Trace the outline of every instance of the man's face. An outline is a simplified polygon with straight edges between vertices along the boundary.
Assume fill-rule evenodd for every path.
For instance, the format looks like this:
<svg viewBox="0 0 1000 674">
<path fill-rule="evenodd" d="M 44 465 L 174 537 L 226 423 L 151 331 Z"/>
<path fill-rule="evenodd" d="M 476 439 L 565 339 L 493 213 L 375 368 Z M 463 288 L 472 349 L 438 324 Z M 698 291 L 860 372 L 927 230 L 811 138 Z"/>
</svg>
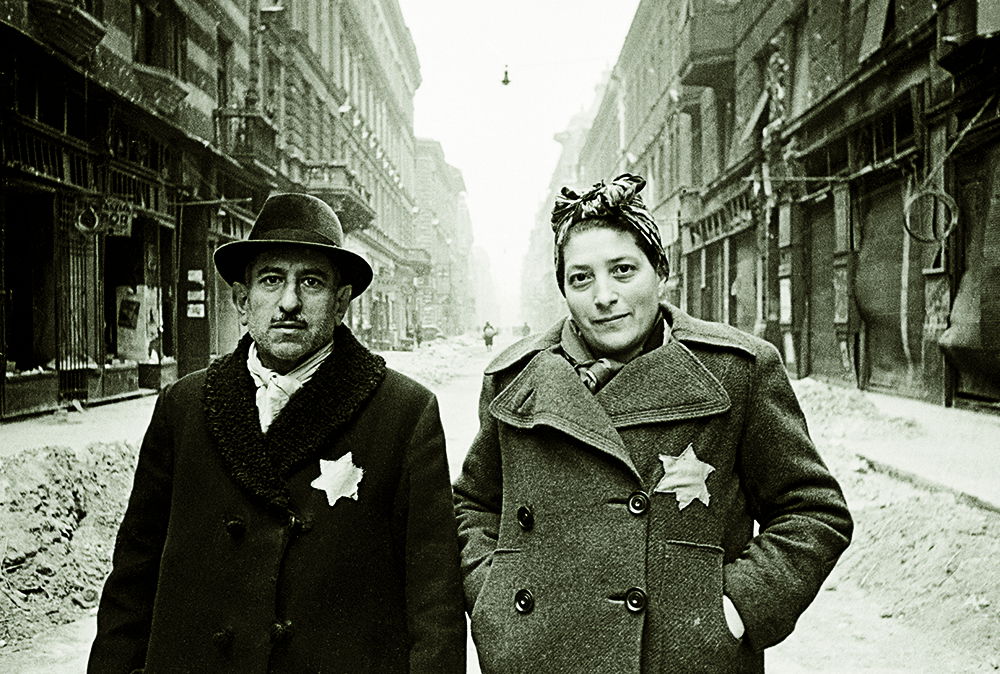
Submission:
<svg viewBox="0 0 1000 674">
<path fill-rule="evenodd" d="M 606 227 L 595 227 L 576 232 L 571 231 L 563 250 L 565 274 L 565 295 L 569 309 L 587 344 L 596 357 L 610 357 L 625 362 L 638 355 L 659 314 L 659 300 L 662 280 L 631 234 L 620 230 Z"/>
<path fill-rule="evenodd" d="M 339 275 L 327 255 L 317 250 L 299 246 L 277 246 L 260 253 L 248 266 L 245 283 L 234 283 L 233 288 L 234 298 L 241 324 L 247 327 L 256 344 L 262 364 L 282 374 L 286 373 L 330 341 L 337 326 L 341 323 L 351 298 L 351 285 L 340 285 Z"/>
</svg>

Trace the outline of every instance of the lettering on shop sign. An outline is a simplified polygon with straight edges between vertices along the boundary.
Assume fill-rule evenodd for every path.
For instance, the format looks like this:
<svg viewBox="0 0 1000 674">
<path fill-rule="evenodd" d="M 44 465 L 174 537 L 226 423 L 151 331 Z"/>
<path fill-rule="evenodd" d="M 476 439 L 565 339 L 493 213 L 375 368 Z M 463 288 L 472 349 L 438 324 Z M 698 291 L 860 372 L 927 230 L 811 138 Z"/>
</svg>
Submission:
<svg viewBox="0 0 1000 674">
<path fill-rule="evenodd" d="M 108 235 L 121 236 L 130 236 L 132 232 L 132 224 L 134 216 L 134 209 L 131 203 L 116 197 L 106 197 L 101 205 L 99 213 L 100 220 Z"/>
</svg>

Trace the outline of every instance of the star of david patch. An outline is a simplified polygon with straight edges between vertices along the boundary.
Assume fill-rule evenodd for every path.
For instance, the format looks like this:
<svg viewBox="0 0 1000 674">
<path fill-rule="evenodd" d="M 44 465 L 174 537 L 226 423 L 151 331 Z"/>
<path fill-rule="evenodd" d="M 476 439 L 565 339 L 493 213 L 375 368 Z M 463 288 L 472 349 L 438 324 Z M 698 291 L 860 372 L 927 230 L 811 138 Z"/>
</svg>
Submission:
<svg viewBox="0 0 1000 674">
<path fill-rule="evenodd" d="M 654 489 L 654 492 L 675 493 L 678 504 L 678 509 L 682 510 L 689 505 L 696 499 L 702 502 L 705 506 L 709 506 L 710 496 L 706 483 L 708 476 L 715 470 L 713 466 L 698 459 L 691 442 L 680 456 L 658 455 L 664 467 L 664 475 Z"/>
<path fill-rule="evenodd" d="M 363 469 L 354 464 L 352 453 L 348 453 L 338 459 L 331 461 L 320 459 L 320 476 L 310 483 L 312 487 L 325 492 L 329 506 L 333 506 L 341 498 L 358 499 L 359 486 L 364 474 Z"/>
</svg>

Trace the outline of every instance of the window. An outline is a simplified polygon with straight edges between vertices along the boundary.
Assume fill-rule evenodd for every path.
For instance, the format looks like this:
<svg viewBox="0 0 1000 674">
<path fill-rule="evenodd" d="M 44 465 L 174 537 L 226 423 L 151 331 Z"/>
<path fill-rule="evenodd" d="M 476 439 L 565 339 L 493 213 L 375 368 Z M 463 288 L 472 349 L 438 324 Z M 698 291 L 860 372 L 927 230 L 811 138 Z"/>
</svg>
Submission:
<svg viewBox="0 0 1000 674">
<path fill-rule="evenodd" d="M 132 0 L 132 44 L 134 61 L 147 65 L 161 68 L 182 79 L 185 74 L 186 48 L 186 34 L 183 14 L 171 3 L 161 2 L 155 3 L 148 0 Z"/>
<path fill-rule="evenodd" d="M 226 38 L 220 32 L 217 36 L 217 103 L 219 107 L 225 107 L 230 103 L 231 87 L 231 78 L 232 42 Z"/>
</svg>

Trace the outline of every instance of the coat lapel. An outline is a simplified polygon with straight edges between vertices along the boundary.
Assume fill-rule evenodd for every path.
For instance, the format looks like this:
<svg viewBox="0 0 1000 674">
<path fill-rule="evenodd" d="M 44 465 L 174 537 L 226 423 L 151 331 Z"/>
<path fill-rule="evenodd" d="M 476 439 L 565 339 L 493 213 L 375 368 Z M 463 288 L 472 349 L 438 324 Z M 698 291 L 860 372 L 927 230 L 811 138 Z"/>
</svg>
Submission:
<svg viewBox="0 0 1000 674">
<path fill-rule="evenodd" d="M 595 395 L 617 428 L 640 424 L 679 421 L 723 413 L 730 408 L 730 398 L 720 382 L 683 343 L 671 336 L 664 345 L 631 361 L 604 387 Z"/>
<path fill-rule="evenodd" d="M 540 426 L 551 427 L 612 456 L 625 464 L 633 473 L 638 474 L 621 438 L 607 413 L 583 384 L 571 365 L 561 356 L 548 349 L 537 353 L 514 379 L 490 404 L 490 411 L 497 419 L 515 427 L 525 429 Z"/>
<path fill-rule="evenodd" d="M 304 462 L 316 458 L 356 415 L 375 392 L 386 374 L 385 360 L 363 347 L 345 326 L 336 329 L 334 350 L 309 381 L 288 402 L 272 423 L 267 434 L 261 433 L 255 400 L 255 387 L 245 365 L 250 340 L 248 336 L 242 340 L 234 352 L 218 359 L 208 368 L 204 392 L 206 416 L 210 433 L 230 477 L 253 498 L 283 510 L 290 508 L 287 477 Z"/>
</svg>

